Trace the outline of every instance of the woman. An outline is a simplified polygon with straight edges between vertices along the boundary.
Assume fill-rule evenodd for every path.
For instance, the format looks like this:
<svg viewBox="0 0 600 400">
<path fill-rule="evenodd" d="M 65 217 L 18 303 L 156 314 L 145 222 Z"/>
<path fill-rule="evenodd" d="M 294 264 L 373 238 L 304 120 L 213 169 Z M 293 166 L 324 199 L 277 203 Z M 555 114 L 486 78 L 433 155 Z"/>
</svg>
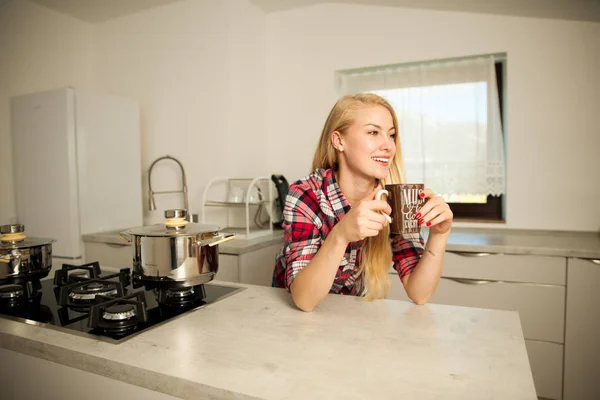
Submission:
<svg viewBox="0 0 600 400">
<path fill-rule="evenodd" d="M 453 216 L 449 207 L 443 199 L 427 189 L 420 195 L 427 200 L 418 212 L 419 224 L 431 228 L 426 246 L 420 234 L 406 235 L 390 235 L 386 219 L 381 213 L 391 214 L 391 209 L 385 200 L 374 200 L 375 193 L 382 188 L 382 183 L 403 183 L 404 176 L 397 121 L 394 110 L 386 100 L 373 93 L 342 97 L 334 106 L 326 121 L 313 159 L 312 174 L 290 185 L 284 211 L 285 246 L 277 257 L 272 286 L 287 288 L 291 293 L 296 306 L 305 311 L 312 311 L 328 293 L 361 295 L 370 300 L 385 297 L 389 288 L 388 269 L 392 262 L 410 299 L 419 304 L 424 304 L 432 295 L 440 279 L 444 254 Z"/>
</svg>

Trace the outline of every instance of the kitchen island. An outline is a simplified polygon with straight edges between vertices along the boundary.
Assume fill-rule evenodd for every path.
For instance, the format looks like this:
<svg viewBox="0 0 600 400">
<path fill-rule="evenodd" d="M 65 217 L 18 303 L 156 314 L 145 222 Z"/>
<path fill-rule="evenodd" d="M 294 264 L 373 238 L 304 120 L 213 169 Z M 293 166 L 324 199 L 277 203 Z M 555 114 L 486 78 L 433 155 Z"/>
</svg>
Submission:
<svg viewBox="0 0 600 400">
<path fill-rule="evenodd" d="M 518 314 L 514 312 L 440 305 L 418 306 L 408 302 L 393 300 L 369 302 L 350 296 L 330 295 L 310 314 L 295 309 L 289 294 L 283 289 L 237 284 L 244 289 L 228 297 L 117 344 L 109 343 L 0 317 L 0 349 L 3 356 L 43 359 L 42 363 L 85 371 L 107 382 L 119 381 L 160 396 L 146 398 L 275 399 L 494 399 L 535 399 L 536 395 Z M 47 398 L 53 398 L 50 389 L 40 384 L 35 370 L 19 371 L 17 363 L 9 367 L 3 358 L 2 387 L 5 398 L 27 398 L 36 386 L 15 388 L 18 379 L 33 378 Z M 87 395 L 75 394 L 71 398 L 106 398 L 102 391 L 88 390 Z M 56 387 L 78 383 L 67 375 L 63 382 L 55 382 Z M 130 392 L 125 398 L 136 398 Z"/>
</svg>

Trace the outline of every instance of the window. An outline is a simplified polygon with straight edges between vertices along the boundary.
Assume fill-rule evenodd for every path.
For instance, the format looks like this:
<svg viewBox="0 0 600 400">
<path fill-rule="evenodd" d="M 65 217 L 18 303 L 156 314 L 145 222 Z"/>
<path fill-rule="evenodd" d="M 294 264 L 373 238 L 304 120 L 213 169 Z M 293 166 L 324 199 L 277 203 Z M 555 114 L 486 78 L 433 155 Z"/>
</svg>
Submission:
<svg viewBox="0 0 600 400">
<path fill-rule="evenodd" d="M 502 106 L 504 58 L 496 55 L 463 59 L 388 66 L 338 72 L 338 90 L 340 94 L 367 92 L 377 93 L 388 100 L 397 112 L 407 182 L 423 182 L 447 200 L 453 210 L 456 219 L 503 220 L 503 197 L 505 190 L 504 136 L 502 130 Z"/>
</svg>

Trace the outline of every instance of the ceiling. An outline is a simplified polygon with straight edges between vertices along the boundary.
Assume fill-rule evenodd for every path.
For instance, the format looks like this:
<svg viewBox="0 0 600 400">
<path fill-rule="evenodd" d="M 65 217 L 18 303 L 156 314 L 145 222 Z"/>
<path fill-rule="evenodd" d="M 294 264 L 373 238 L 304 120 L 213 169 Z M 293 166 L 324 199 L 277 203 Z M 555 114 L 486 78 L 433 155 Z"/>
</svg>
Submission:
<svg viewBox="0 0 600 400">
<path fill-rule="evenodd" d="M 78 19 L 92 23 L 102 22 L 114 18 L 135 13 L 158 6 L 175 2 L 181 0 L 30 0 L 52 9 L 61 13 L 67 14 Z"/>
<path fill-rule="evenodd" d="M 249 0 L 267 13 L 286 10 L 315 4 L 334 3 L 373 5 L 438 10 L 470 12 L 506 15 L 600 22 L 600 0 L 339 0 L 335 1 L 321 0 Z M 87 22 L 95 23 L 145 10 L 150 8 L 182 0 L 30 0 L 37 3 Z M 11 0 L 0 0 L 0 4 Z"/>
<path fill-rule="evenodd" d="M 335 1 L 319 0 L 249 0 L 267 12 L 274 12 L 308 5 L 324 3 L 341 3 L 424 9 L 468 12 L 519 16 L 547 18 L 575 20 L 600 22 L 600 0 L 339 0 Z"/>
</svg>

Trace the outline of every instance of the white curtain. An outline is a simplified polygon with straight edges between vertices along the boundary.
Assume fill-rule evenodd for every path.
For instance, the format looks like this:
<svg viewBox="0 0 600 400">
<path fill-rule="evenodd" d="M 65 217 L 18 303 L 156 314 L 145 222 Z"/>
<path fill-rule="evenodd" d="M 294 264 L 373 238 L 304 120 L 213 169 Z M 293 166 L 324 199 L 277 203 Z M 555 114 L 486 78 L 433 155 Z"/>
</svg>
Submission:
<svg viewBox="0 0 600 400">
<path fill-rule="evenodd" d="M 408 182 L 422 182 L 437 193 L 448 195 L 500 195 L 505 193 L 505 167 L 504 146 L 497 89 L 494 58 L 490 56 L 454 61 L 444 61 L 410 65 L 391 66 L 337 73 L 337 82 L 339 95 L 369 92 L 380 94 L 390 102 L 396 111 L 398 118 L 402 151 Z"/>
</svg>

